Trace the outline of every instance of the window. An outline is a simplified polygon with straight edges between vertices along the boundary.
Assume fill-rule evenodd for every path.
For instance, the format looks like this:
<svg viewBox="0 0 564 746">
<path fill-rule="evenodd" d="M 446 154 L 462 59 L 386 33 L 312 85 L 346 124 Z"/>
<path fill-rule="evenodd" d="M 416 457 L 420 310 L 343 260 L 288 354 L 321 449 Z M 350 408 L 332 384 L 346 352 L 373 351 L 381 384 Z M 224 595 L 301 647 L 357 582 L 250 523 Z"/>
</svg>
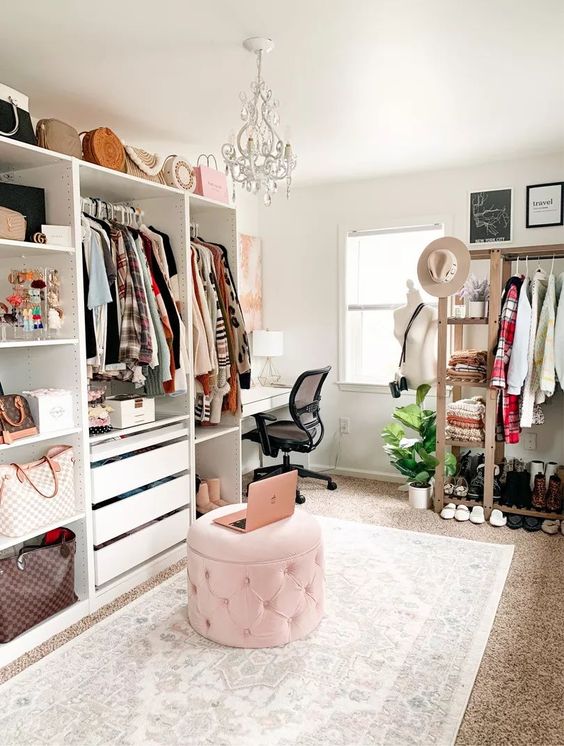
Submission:
<svg viewBox="0 0 564 746">
<path fill-rule="evenodd" d="M 347 233 L 346 240 L 344 270 L 345 301 L 343 333 L 341 356 L 343 367 L 340 378 L 345 382 L 350 383 L 386 385 L 393 377 L 397 369 L 401 349 L 393 333 L 393 311 L 406 304 L 407 280 L 412 279 L 417 288 L 417 262 L 421 252 L 429 242 L 444 235 L 443 225 L 435 225 Z M 437 299 L 420 290 L 423 301 L 436 304 Z"/>
</svg>

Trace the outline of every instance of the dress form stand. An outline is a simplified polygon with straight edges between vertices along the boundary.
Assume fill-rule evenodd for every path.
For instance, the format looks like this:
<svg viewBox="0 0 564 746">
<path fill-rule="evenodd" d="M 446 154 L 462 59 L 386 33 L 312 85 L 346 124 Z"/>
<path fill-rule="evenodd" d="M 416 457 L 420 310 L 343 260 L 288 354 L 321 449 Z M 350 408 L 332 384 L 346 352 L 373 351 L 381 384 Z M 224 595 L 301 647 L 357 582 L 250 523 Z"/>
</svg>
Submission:
<svg viewBox="0 0 564 746">
<path fill-rule="evenodd" d="M 422 383 L 435 384 L 437 376 L 437 346 L 438 312 L 437 307 L 425 306 L 415 319 L 409 331 L 406 346 L 406 358 L 402 367 L 402 373 L 406 378 L 409 389 L 415 389 Z M 406 305 L 395 310 L 393 314 L 394 322 L 394 334 L 401 346 L 403 345 L 404 335 L 413 314 L 419 304 L 423 303 L 419 290 L 414 285 L 413 280 L 407 280 Z"/>
</svg>

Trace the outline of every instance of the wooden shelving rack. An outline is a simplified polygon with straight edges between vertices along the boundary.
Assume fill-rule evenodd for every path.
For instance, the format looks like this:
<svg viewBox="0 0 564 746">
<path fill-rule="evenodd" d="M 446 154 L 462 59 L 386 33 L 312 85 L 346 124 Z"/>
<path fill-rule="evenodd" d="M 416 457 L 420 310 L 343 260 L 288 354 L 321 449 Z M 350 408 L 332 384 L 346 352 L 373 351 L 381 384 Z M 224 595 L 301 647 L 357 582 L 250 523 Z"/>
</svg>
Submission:
<svg viewBox="0 0 564 746">
<path fill-rule="evenodd" d="M 437 402 L 437 441 L 436 452 L 439 462 L 435 474 L 435 486 L 434 507 L 436 512 L 440 512 L 446 501 L 470 506 L 483 505 L 487 520 L 493 508 L 493 488 L 494 466 L 504 458 L 505 443 L 495 441 L 498 390 L 489 387 L 498 336 L 503 288 L 512 273 L 512 261 L 521 258 L 564 258 L 564 244 L 551 245 L 476 249 L 469 252 L 473 260 L 489 260 L 490 299 L 487 317 L 481 318 L 472 317 L 462 318 L 449 317 L 449 298 L 439 298 L 438 313 Z M 462 448 L 471 448 L 485 450 L 484 496 L 481 502 L 444 495 L 444 459 L 447 447 L 451 449 L 458 459 Z M 485 437 L 482 443 L 455 441 L 446 438 L 446 408 L 450 385 L 453 402 L 460 399 L 463 391 L 470 388 L 481 389 L 486 402 Z M 464 348 L 464 331 L 467 326 L 487 325 L 487 382 L 482 384 L 458 382 L 448 379 L 446 373 L 449 349 L 459 350 Z M 503 512 L 541 518 L 564 519 L 564 514 L 547 513 L 534 510 L 510 507 L 503 505 Z"/>
</svg>

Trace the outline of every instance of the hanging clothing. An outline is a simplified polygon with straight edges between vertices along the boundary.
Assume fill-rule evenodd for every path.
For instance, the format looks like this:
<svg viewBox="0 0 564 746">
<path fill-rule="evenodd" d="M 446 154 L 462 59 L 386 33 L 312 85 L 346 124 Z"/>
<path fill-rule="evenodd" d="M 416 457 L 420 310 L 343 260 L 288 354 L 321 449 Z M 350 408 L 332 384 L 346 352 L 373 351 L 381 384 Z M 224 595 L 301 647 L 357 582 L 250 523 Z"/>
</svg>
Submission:
<svg viewBox="0 0 564 746">
<path fill-rule="evenodd" d="M 530 282 L 528 277 L 524 277 L 519 294 L 516 323 L 512 351 L 507 372 L 507 394 L 520 395 L 527 374 L 528 366 L 527 359 L 528 349 L 529 333 L 531 321 L 531 305 L 528 294 L 529 290 Z"/>
<path fill-rule="evenodd" d="M 557 303 L 557 309 L 554 334 L 555 342 L 555 369 L 561 389 L 564 389 L 564 271 L 558 276 L 556 285 Z"/>
<path fill-rule="evenodd" d="M 554 335 L 556 308 L 555 278 L 551 271 L 547 285 L 547 289 L 539 319 L 534 352 L 534 363 L 537 373 L 537 377 L 539 382 L 535 400 L 539 404 L 544 402 L 546 398 L 553 395 L 555 388 L 555 344 Z"/>
<path fill-rule="evenodd" d="M 533 412 L 535 404 L 535 398 L 539 387 L 538 372 L 534 364 L 534 351 L 539 317 L 546 293 L 547 287 L 547 275 L 540 267 L 535 273 L 531 282 L 531 321 L 529 331 L 527 358 L 528 368 L 522 395 L 522 407 L 520 423 L 521 427 L 531 427 L 533 423 Z"/>
<path fill-rule="evenodd" d="M 497 349 L 493 365 L 490 383 L 490 387 L 499 389 L 498 402 L 498 410 L 496 428 L 496 440 L 503 440 L 507 443 L 518 443 L 520 434 L 519 419 L 519 396 L 507 393 L 507 371 L 511 357 L 516 327 L 518 305 L 520 292 L 523 281 L 521 277 L 511 277 L 507 282 L 504 290 Z"/>
</svg>

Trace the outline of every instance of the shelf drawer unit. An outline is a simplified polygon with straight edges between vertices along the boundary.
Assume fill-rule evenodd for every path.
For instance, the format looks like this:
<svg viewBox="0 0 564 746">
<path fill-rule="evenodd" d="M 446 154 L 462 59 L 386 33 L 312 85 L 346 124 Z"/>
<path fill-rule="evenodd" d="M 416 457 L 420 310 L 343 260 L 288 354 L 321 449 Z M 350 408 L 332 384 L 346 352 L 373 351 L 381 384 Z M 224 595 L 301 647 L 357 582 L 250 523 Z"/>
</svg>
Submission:
<svg viewBox="0 0 564 746">
<path fill-rule="evenodd" d="M 100 586 L 112 580 L 120 575 L 152 558 L 186 539 L 189 522 L 189 509 L 184 509 L 153 523 L 139 530 L 132 534 L 94 551 L 95 585 Z"/>
<path fill-rule="evenodd" d="M 142 452 L 122 459 L 98 466 L 92 469 L 92 501 L 94 505 L 185 470 L 188 466 L 188 451 L 185 439 L 164 445 L 147 452 Z"/>
<path fill-rule="evenodd" d="M 187 473 L 167 482 L 93 510 L 93 528 L 94 544 L 99 545 L 128 532 L 174 510 L 186 506 L 189 502 L 189 477 Z"/>
</svg>

